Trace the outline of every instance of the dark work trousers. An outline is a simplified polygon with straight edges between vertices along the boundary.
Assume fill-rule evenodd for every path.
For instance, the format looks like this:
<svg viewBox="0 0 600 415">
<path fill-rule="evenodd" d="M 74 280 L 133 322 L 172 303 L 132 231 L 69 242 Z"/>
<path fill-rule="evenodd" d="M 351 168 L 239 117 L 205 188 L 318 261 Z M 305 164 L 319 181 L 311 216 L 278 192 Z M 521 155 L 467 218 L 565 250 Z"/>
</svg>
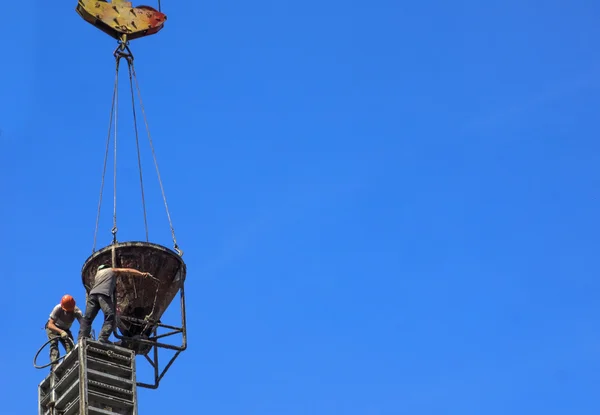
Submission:
<svg viewBox="0 0 600 415">
<path fill-rule="evenodd" d="M 98 341 L 107 341 L 111 334 L 115 323 L 115 317 L 113 301 L 111 297 L 101 294 L 92 294 L 88 296 L 85 313 L 82 320 L 82 324 L 80 325 L 79 338 L 90 337 L 91 326 L 99 311 L 102 310 L 104 317 L 104 322 L 98 337 Z"/>
<path fill-rule="evenodd" d="M 59 341 L 65 349 L 67 355 L 71 351 L 72 347 L 72 343 L 64 339 L 57 333 L 48 328 L 48 323 L 46 323 L 45 328 L 47 336 L 50 341 L 50 361 L 53 362 L 59 358 L 60 354 L 58 346 Z M 67 332 L 69 338 L 72 340 L 74 339 L 70 330 L 66 328 L 65 332 Z M 51 366 L 55 366 L 59 363 L 57 362 Z"/>
</svg>

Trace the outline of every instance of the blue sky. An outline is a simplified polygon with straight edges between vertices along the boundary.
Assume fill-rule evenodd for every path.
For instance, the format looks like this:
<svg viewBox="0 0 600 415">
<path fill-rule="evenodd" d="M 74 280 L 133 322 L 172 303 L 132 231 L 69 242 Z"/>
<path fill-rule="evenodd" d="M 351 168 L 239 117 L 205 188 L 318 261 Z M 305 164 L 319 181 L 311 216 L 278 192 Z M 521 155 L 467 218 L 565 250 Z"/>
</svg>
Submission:
<svg viewBox="0 0 600 415">
<path fill-rule="evenodd" d="M 131 44 L 177 237 L 188 267 L 189 346 L 156 391 L 139 391 L 141 415 L 172 413 L 254 414 L 426 415 L 599 414 L 600 374 L 598 223 L 600 176 L 599 114 L 598 2 L 497 1 L 352 2 L 162 2 L 169 19 L 162 33 Z M 0 34 L 6 40 L 0 99 L 3 280 L 6 300 L 2 347 L 6 376 L 0 377 L 4 414 L 26 415 L 36 411 L 37 385 L 47 373 L 32 367 L 33 354 L 46 339 L 42 327 L 51 309 L 67 291 L 83 306 L 84 296 L 79 270 L 91 251 L 113 79 L 115 41 L 81 20 L 73 2 L 7 2 Z M 122 241 L 144 239 L 132 128 L 123 83 L 119 133 L 119 236 Z M 151 240 L 171 247 L 170 233 L 146 144 L 144 166 Z M 110 243 L 111 210 L 109 195 L 103 207 L 99 246 Z M 176 322 L 176 309 L 166 313 Z"/>
</svg>

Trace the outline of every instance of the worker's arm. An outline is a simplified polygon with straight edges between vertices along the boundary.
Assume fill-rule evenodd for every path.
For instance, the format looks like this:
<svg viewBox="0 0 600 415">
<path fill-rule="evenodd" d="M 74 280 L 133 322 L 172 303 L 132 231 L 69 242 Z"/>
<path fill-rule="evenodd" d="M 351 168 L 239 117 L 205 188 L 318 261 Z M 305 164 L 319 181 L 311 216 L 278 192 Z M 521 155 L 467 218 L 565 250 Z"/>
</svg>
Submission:
<svg viewBox="0 0 600 415">
<path fill-rule="evenodd" d="M 83 314 L 80 309 L 76 307 L 75 312 L 75 316 L 79 324 L 81 324 L 83 319 Z"/>
<path fill-rule="evenodd" d="M 113 268 L 113 271 L 117 273 L 118 274 L 123 274 L 136 276 L 144 278 L 151 275 L 150 273 L 142 272 L 139 271 L 131 268 Z"/>
<path fill-rule="evenodd" d="M 63 330 L 62 330 L 56 326 L 54 321 L 51 317 L 48 321 L 48 328 L 52 331 L 60 335 L 62 335 L 64 332 L 65 334 L 67 333 Z"/>
</svg>

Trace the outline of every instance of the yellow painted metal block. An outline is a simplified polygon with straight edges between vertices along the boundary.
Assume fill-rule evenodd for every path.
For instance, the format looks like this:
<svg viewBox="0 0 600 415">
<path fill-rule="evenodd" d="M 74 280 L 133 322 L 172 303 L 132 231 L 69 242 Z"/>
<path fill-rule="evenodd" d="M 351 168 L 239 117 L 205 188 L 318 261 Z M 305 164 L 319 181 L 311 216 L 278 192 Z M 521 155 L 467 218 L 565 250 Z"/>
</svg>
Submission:
<svg viewBox="0 0 600 415">
<path fill-rule="evenodd" d="M 142 37 L 148 36 L 156 33 L 162 29 L 167 17 L 166 15 L 149 6 L 143 6 L 133 7 L 131 2 L 119 0 L 113 0 L 111 3 L 103 0 L 78 0 L 78 4 L 76 10 L 79 15 L 85 20 L 116 39 L 122 39 L 124 34 L 127 40 L 131 40 Z"/>
</svg>

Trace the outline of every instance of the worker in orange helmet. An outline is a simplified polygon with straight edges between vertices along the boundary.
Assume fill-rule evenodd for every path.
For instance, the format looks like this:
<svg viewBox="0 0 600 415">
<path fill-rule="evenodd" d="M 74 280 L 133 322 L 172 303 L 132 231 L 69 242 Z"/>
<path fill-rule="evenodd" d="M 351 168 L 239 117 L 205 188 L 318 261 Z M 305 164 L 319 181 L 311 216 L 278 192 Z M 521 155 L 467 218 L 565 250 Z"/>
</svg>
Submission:
<svg viewBox="0 0 600 415">
<path fill-rule="evenodd" d="M 76 305 L 74 298 L 70 294 L 65 294 L 61 299 L 60 303 L 54 307 L 45 326 L 46 332 L 49 340 L 51 340 L 50 345 L 50 358 L 52 363 L 59 358 L 58 340 L 59 340 L 65 349 L 67 354 L 71 351 L 72 347 L 73 336 L 70 329 L 76 318 L 81 326 L 83 315 L 81 311 Z M 57 362 L 52 365 L 55 366 Z M 71 341 L 67 340 L 68 337 Z"/>
</svg>

